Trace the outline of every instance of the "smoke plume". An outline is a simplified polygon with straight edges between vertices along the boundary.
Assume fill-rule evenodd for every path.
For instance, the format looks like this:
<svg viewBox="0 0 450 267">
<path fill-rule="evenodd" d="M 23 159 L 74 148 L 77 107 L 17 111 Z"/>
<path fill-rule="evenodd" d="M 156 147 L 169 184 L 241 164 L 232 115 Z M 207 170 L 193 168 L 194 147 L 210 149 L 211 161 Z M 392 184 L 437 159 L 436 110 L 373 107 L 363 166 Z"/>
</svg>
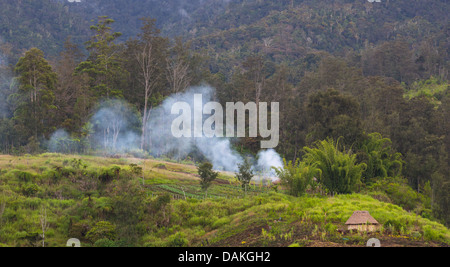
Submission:
<svg viewBox="0 0 450 267">
<path fill-rule="evenodd" d="M 180 115 L 172 115 L 171 112 L 173 105 L 178 102 L 184 102 L 189 104 L 193 108 L 192 113 L 192 121 L 194 121 L 193 116 L 194 112 L 200 112 L 203 107 L 194 106 L 194 94 L 201 94 L 203 97 L 203 104 L 214 100 L 215 90 L 207 86 L 202 86 L 198 87 L 193 87 L 181 94 L 175 94 L 168 98 L 156 109 L 151 112 L 149 123 L 147 125 L 147 135 L 149 136 L 151 148 L 150 153 L 156 156 L 171 155 L 176 158 L 184 158 L 189 155 L 199 152 L 211 162 L 216 170 L 233 171 L 237 171 L 237 165 L 243 161 L 242 157 L 232 148 L 232 140 L 227 138 L 216 138 L 199 137 L 185 138 L 187 137 L 175 138 L 171 131 L 172 122 Z M 203 122 L 206 118 L 203 115 Z M 195 131 L 194 126 L 191 130 Z"/>
<path fill-rule="evenodd" d="M 243 158 L 233 147 L 234 138 L 218 137 L 187 137 L 175 138 L 172 132 L 172 123 L 181 114 L 172 114 L 172 108 L 176 103 L 183 102 L 188 104 L 191 108 L 191 121 L 194 122 L 194 114 L 202 114 L 202 125 L 190 125 L 192 132 L 198 131 L 203 132 L 203 128 L 198 130 L 194 127 L 203 127 L 203 122 L 214 114 L 203 115 L 203 105 L 194 105 L 195 95 L 201 94 L 203 104 L 215 101 L 215 89 L 208 86 L 190 87 L 186 92 L 175 94 L 165 99 L 158 107 L 151 110 L 145 130 L 147 153 L 159 158 L 164 157 L 181 160 L 190 157 L 193 161 L 207 160 L 211 162 L 216 170 L 234 172 L 238 171 L 238 165 L 244 162 Z M 85 140 L 73 140 L 65 130 L 59 130 L 54 133 L 49 143 L 49 150 L 53 152 L 67 152 L 76 151 L 82 153 L 88 148 L 96 151 L 100 151 L 104 154 L 113 153 L 126 153 L 134 150 L 138 152 L 141 142 L 141 129 L 142 121 L 141 116 L 133 106 L 122 100 L 109 100 L 101 103 L 93 116 L 83 129 Z M 275 150 L 271 149 L 258 152 L 253 168 L 259 177 L 271 178 L 275 176 L 271 167 L 282 167 L 282 160 Z"/>
</svg>

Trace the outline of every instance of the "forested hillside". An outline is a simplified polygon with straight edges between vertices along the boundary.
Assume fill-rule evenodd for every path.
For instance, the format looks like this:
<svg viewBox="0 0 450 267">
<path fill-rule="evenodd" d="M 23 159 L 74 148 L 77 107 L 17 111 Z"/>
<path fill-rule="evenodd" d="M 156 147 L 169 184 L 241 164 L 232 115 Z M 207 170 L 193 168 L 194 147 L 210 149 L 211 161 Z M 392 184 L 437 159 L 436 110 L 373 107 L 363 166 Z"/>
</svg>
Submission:
<svg viewBox="0 0 450 267">
<path fill-rule="evenodd" d="M 21 157 L 48 152 L 116 157 L 162 158 L 168 160 L 203 162 L 218 160 L 240 163 L 245 156 L 256 162 L 261 159 L 260 142 L 263 137 L 205 142 L 203 138 L 190 142 L 176 142 L 168 136 L 163 112 L 174 99 L 187 98 L 199 91 L 225 106 L 227 102 L 280 102 L 280 141 L 274 152 L 286 161 L 278 170 L 286 193 L 298 197 L 305 195 L 316 177 L 327 195 L 371 192 L 372 196 L 434 221 L 450 225 L 450 164 L 450 96 L 449 83 L 450 57 L 450 4 L 444 0 L 405 0 L 376 2 L 340 0 L 331 1 L 295 0 L 272 1 L 260 0 L 140 0 L 83 0 L 76 2 L 49 0 L 33 1 L 29 0 L 13 1 L 0 0 L 0 152 Z M 42 169 L 26 180 L 11 170 L 0 171 L 1 187 L 13 195 L 26 195 L 26 189 L 38 185 L 46 189 L 39 177 L 50 178 Z M 89 190 L 81 188 L 77 194 L 68 194 L 68 199 L 85 199 Z M 33 196 L 58 197 L 51 194 L 34 192 Z M 83 177 L 80 166 L 73 176 Z M 109 197 L 101 186 L 95 190 Z M 10 177 L 19 180 L 9 185 Z M 28 165 L 16 169 L 29 170 Z"/>
</svg>

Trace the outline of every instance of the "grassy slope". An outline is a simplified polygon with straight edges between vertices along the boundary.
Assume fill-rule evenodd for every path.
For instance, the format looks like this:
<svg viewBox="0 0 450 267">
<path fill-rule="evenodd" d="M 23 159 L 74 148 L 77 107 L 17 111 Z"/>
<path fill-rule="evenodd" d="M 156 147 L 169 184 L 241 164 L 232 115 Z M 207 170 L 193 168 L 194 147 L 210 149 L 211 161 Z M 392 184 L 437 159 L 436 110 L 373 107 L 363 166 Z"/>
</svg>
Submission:
<svg viewBox="0 0 450 267">
<path fill-rule="evenodd" d="M 49 229 L 47 235 L 47 246 L 64 246 L 69 237 L 67 217 L 78 219 L 82 222 L 90 221 L 90 228 L 94 222 L 102 220 L 101 214 L 111 212 L 107 201 L 114 193 L 105 193 L 92 196 L 92 207 L 99 218 L 78 218 L 74 213 L 86 206 L 87 198 L 64 177 L 58 183 L 52 183 L 44 174 L 55 167 L 61 167 L 74 158 L 81 158 L 87 165 L 87 170 L 104 168 L 113 165 L 126 169 L 133 163 L 144 168 L 145 186 L 141 187 L 146 193 L 148 201 L 154 200 L 158 194 L 169 193 L 177 198 L 170 203 L 170 223 L 163 227 L 156 227 L 145 218 L 141 219 L 143 229 L 137 242 L 139 245 L 154 246 L 173 246 L 178 245 L 205 246 L 364 246 L 370 237 L 377 237 L 384 246 L 445 246 L 450 244 L 450 231 L 442 225 L 408 212 L 393 204 L 381 202 L 365 195 L 357 194 L 332 197 L 318 197 L 308 196 L 297 198 L 274 192 L 271 188 L 254 185 L 246 198 L 230 174 L 222 174 L 209 191 L 207 200 L 202 200 L 203 194 L 200 189 L 195 166 L 155 160 L 129 159 L 117 159 L 88 156 L 76 156 L 52 154 L 45 154 L 38 156 L 0 156 L 0 215 L 2 203 L 6 203 L 0 225 L 0 246 L 19 246 L 30 245 L 24 241 L 33 232 L 40 232 L 39 223 L 40 207 L 44 204 L 48 207 Z M 371 234 L 351 234 L 338 231 L 343 228 L 345 222 L 355 210 L 367 210 L 383 225 L 382 232 Z M 38 190 L 31 196 L 24 196 L 24 187 L 30 183 L 38 185 Z M 22 170 L 34 175 L 27 183 L 16 176 Z M 134 177 L 134 182 L 142 185 L 142 178 Z M 82 240 L 84 246 L 92 245 L 86 240 Z"/>
</svg>

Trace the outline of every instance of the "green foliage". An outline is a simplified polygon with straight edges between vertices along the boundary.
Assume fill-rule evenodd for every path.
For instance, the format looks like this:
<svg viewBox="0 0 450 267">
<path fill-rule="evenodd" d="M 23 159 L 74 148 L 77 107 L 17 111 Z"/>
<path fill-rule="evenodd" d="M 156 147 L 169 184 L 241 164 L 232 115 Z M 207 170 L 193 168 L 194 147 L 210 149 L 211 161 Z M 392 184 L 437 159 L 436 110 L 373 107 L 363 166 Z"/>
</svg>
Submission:
<svg viewBox="0 0 450 267">
<path fill-rule="evenodd" d="M 34 177 L 31 173 L 24 171 L 17 171 L 15 174 L 19 181 L 26 183 L 32 182 Z"/>
<path fill-rule="evenodd" d="M 412 84 L 409 89 L 405 94 L 405 98 L 411 99 L 415 97 L 425 96 L 427 98 L 436 106 L 438 106 L 442 104 L 441 100 L 443 100 L 445 94 L 445 90 L 449 87 L 449 83 L 438 78 L 433 76 L 426 80 L 417 81 Z"/>
<path fill-rule="evenodd" d="M 111 240 L 115 240 L 117 235 L 116 230 L 116 226 L 106 221 L 101 221 L 97 223 L 96 223 L 92 229 L 86 234 L 86 238 L 88 238 L 92 243 L 96 243 L 99 240 L 106 239 Z"/>
<path fill-rule="evenodd" d="M 37 139 L 43 137 L 48 137 L 53 129 L 53 124 L 52 117 L 56 108 L 53 104 L 54 100 L 54 90 L 57 79 L 56 73 L 52 69 L 49 63 L 45 60 L 43 52 L 37 48 L 33 48 L 26 52 L 24 57 L 20 58 L 16 66 L 15 70 L 18 76 L 19 90 L 16 99 L 18 99 L 17 107 L 14 118 L 19 129 L 20 136 L 31 144 L 31 148 L 30 152 L 35 152 Z"/>
<path fill-rule="evenodd" d="M 369 134 L 368 139 L 363 142 L 361 146 L 361 151 L 364 153 L 358 153 L 359 161 L 364 163 L 368 166 L 362 174 L 363 182 L 369 184 L 376 178 L 397 177 L 401 175 L 403 167 L 402 155 L 399 153 L 394 153 L 391 146 L 392 142 L 389 138 L 382 138 L 381 134 L 377 133 Z"/>
<path fill-rule="evenodd" d="M 101 239 L 97 240 L 94 244 L 94 247 L 117 247 L 116 241 L 115 243 L 114 241 L 107 239 Z"/>
<path fill-rule="evenodd" d="M 119 180 L 120 178 L 121 168 L 118 166 L 111 166 L 113 167 L 101 169 L 103 170 L 99 173 L 98 179 L 103 183 L 108 183 L 115 179 Z"/>
<path fill-rule="evenodd" d="M 114 42 L 122 34 L 117 32 L 111 32 L 112 28 L 109 26 L 115 21 L 105 16 L 98 17 L 98 23 L 89 28 L 95 33 L 90 40 L 86 43 L 86 47 L 90 53 L 89 58 L 85 61 L 81 62 L 76 69 L 76 73 L 79 75 L 86 73 L 90 79 L 89 82 L 93 95 L 99 98 L 104 97 L 108 98 L 113 97 L 120 97 L 122 94 L 121 90 L 117 90 L 116 86 L 120 79 L 124 74 L 124 70 L 121 69 L 117 53 L 118 49 Z"/>
<path fill-rule="evenodd" d="M 330 190 L 331 193 L 342 193 L 346 194 L 351 193 L 356 189 L 356 186 L 360 181 L 362 174 L 366 168 L 366 163 L 357 164 L 356 159 L 356 155 L 349 152 L 341 152 L 339 149 L 339 142 L 335 142 L 331 139 L 316 142 L 315 147 L 311 148 L 307 147 L 304 148 L 306 152 L 304 159 L 307 164 L 315 164 L 316 168 L 320 169 L 321 173 L 319 181 Z"/>
<path fill-rule="evenodd" d="M 32 197 L 36 195 L 39 191 L 39 186 L 35 184 L 31 183 L 28 183 L 24 185 L 21 190 L 23 195 L 27 196 L 28 197 Z"/>
<path fill-rule="evenodd" d="M 200 176 L 201 181 L 200 182 L 201 187 L 206 193 L 212 182 L 218 177 L 219 173 L 212 170 L 213 166 L 210 162 L 206 162 L 201 164 L 198 168 L 198 173 Z"/>
<path fill-rule="evenodd" d="M 284 167 L 276 168 L 275 169 L 277 175 L 280 179 L 283 185 L 287 187 L 290 194 L 294 196 L 300 196 L 304 194 L 308 186 L 312 187 L 316 187 L 316 183 L 313 179 L 321 176 L 321 169 L 317 168 L 315 163 L 310 164 L 300 160 L 298 158 L 294 164 L 292 161 L 287 162 L 284 158 Z"/>
<path fill-rule="evenodd" d="M 221 218 L 215 221 L 211 226 L 213 229 L 216 229 L 228 224 L 231 222 L 230 218 L 226 217 L 222 218 Z"/>
<path fill-rule="evenodd" d="M 31 166 L 20 166 L 23 172 L 40 165 L 36 162 L 45 161 L 61 164 L 66 160 L 66 166 L 60 169 L 67 169 L 68 176 L 61 176 L 55 184 L 50 179 L 36 176 L 32 179 L 39 184 L 39 192 L 33 197 L 25 197 L 20 188 L 28 183 L 19 182 L 14 172 L 1 172 L 12 179 L 2 179 L 0 202 L 0 212 L 4 210 L 0 220 L 0 242 L 7 245 L 34 246 L 41 244 L 39 225 L 40 206 L 46 205 L 51 228 L 46 235 L 46 246 L 64 246 L 68 238 L 76 238 L 95 247 L 144 246 L 174 247 L 224 245 L 240 245 L 244 241 L 249 245 L 288 245 L 294 242 L 306 247 L 311 239 L 342 244 L 342 238 L 337 231 L 355 210 L 368 210 L 383 225 L 385 234 L 401 235 L 422 242 L 421 237 L 432 242 L 445 242 L 449 229 L 390 203 L 380 202 L 367 195 L 354 194 L 331 197 L 314 197 L 308 194 L 296 197 L 278 193 L 260 193 L 257 197 L 250 194 L 245 198 L 232 197 L 216 199 L 172 199 L 172 195 L 164 194 L 171 187 L 142 187 L 139 177 L 132 175 L 128 161 L 82 156 L 76 157 L 89 167 L 85 169 L 69 166 L 73 157 L 56 154 L 32 158 L 28 157 Z M 129 179 L 114 179 L 109 183 L 99 186 L 89 198 L 79 194 L 89 189 L 85 183 L 91 179 L 95 179 L 102 171 L 102 166 L 120 162 L 121 175 L 130 175 Z M 183 180 L 174 177 L 171 185 L 174 189 L 182 186 L 186 192 L 200 192 L 200 187 L 195 179 Z M 210 194 L 226 194 L 230 196 L 240 196 L 239 188 L 219 183 Z M 67 187 L 74 192 L 73 197 L 64 192 L 63 187 Z M 391 196 L 380 187 L 372 190 Z M 349 242 L 364 242 L 362 237 L 360 241 L 352 238 Z M 421 206 L 423 202 L 417 202 L 417 207 Z M 429 208 L 421 211 L 430 213 Z M 300 163 L 291 166 L 302 167 Z M 254 235 L 249 238 L 249 230 Z M 422 210 L 415 207 L 414 212 Z M 167 173 L 173 172 L 169 170 L 162 170 Z M 189 176 L 194 178 L 195 174 Z"/>
<path fill-rule="evenodd" d="M 368 188 L 373 191 L 381 191 L 385 193 L 391 202 L 396 204 L 407 210 L 411 211 L 415 210 L 418 214 L 424 209 L 431 208 L 429 200 L 430 196 L 426 196 L 418 193 L 415 191 L 408 185 L 406 180 L 401 178 L 394 178 L 388 177 L 374 183 L 374 184 Z"/>
<path fill-rule="evenodd" d="M 359 104 L 355 98 L 351 96 L 341 94 L 338 90 L 331 89 L 325 92 L 319 92 L 310 97 L 307 109 L 307 114 L 314 123 L 311 127 L 310 133 L 312 140 L 323 140 L 327 138 L 337 139 L 343 136 L 343 142 L 350 146 L 361 141 L 363 133 L 359 111 L 360 109 Z"/>
<path fill-rule="evenodd" d="M 170 247 L 185 247 L 187 246 L 189 242 L 186 238 L 185 234 L 179 232 L 173 235 L 168 238 L 167 246 Z"/>
<path fill-rule="evenodd" d="M 129 167 L 130 165 L 131 172 L 135 175 L 139 177 L 142 176 L 143 172 L 143 171 L 142 167 L 141 167 L 136 164 L 130 164 Z"/>
<path fill-rule="evenodd" d="M 243 188 L 245 192 L 247 192 L 248 186 L 254 176 L 253 172 L 252 167 L 248 158 L 245 158 L 243 163 L 238 165 L 239 172 L 236 175 L 236 179 L 241 182 L 242 188 Z"/>
<path fill-rule="evenodd" d="M 349 0 L 323 1 L 271 1 L 175 0 L 162 2 L 133 0 L 114 1 L 92 0 L 92 5 L 98 5 L 117 22 L 107 17 L 96 17 L 98 12 L 89 5 L 50 0 L 32 1 L 3 1 L 0 17 L 0 152 L 18 155 L 38 153 L 45 150 L 47 142 L 57 129 L 65 129 L 71 134 L 56 138 L 56 151 L 66 153 L 95 153 L 97 149 L 116 150 L 117 146 L 95 146 L 92 134 L 103 133 L 102 122 L 113 123 L 108 115 L 88 123 L 98 101 L 106 99 L 101 105 L 117 110 L 119 117 L 132 122 L 132 130 L 139 134 L 146 121 L 140 113 L 151 112 L 171 93 L 205 81 L 217 89 L 216 98 L 223 104 L 230 101 L 280 102 L 280 144 L 277 150 L 284 158 L 293 160 L 279 170 L 288 193 L 301 197 L 301 203 L 280 194 L 267 196 L 250 197 L 241 203 L 230 199 L 239 196 L 240 191 L 219 181 L 210 193 L 221 200 L 201 200 L 200 191 L 193 169 L 176 173 L 162 165 L 149 171 L 122 161 L 112 162 L 104 159 L 89 165 L 62 155 L 46 155 L 44 160 L 27 155 L 17 158 L 0 157 L 0 192 L 7 195 L 0 231 L 0 244 L 33 245 L 39 240 L 36 209 L 47 201 L 60 219 L 51 223 L 58 228 L 52 242 L 59 245 L 69 229 L 82 239 L 98 220 L 108 220 L 116 226 L 117 236 L 124 244 L 138 244 L 140 236 L 147 235 L 149 244 L 176 245 L 193 244 L 212 227 L 225 231 L 222 236 L 241 234 L 250 226 L 268 224 L 251 216 L 278 219 L 278 213 L 295 214 L 307 224 L 318 223 L 318 227 L 305 229 L 323 240 L 333 230 L 330 222 L 342 222 L 355 209 L 373 209 L 378 220 L 399 232 L 417 227 L 425 240 L 446 240 L 448 231 L 421 218 L 450 223 L 448 156 L 450 141 L 448 73 L 449 65 L 447 16 L 449 4 L 445 1 L 390 1 L 388 5 L 353 1 L 350 9 Z M 376 202 L 360 196 L 341 196 L 329 199 L 309 198 L 303 194 L 311 185 L 311 176 L 316 178 L 333 193 L 350 193 L 357 189 L 390 204 Z M 148 63 L 152 93 L 148 94 L 137 55 L 151 46 L 152 58 Z M 242 153 L 258 153 L 258 139 L 242 138 L 234 146 Z M 154 149 L 144 139 L 142 150 L 132 150 L 129 154 L 144 157 Z M 341 138 L 340 142 L 354 151 L 342 151 L 338 145 L 324 145 L 321 140 Z M 199 186 L 206 191 L 210 187 L 214 173 L 210 168 Z M 176 64 L 183 69 L 180 86 L 175 86 Z M 188 200 L 172 200 L 168 193 L 187 196 Z M 66 41 L 62 55 L 57 56 L 69 32 L 75 39 Z M 200 162 L 203 156 L 197 151 L 188 156 Z M 203 229 L 183 229 L 183 221 Z M 86 41 L 87 56 L 76 47 Z M 131 103 L 119 106 L 113 98 L 119 98 Z M 184 35 L 173 42 L 162 36 L 175 36 Z M 136 177 L 146 178 L 141 187 Z M 396 205 L 412 212 L 406 215 Z M 89 28 L 87 24 L 96 19 L 97 23 Z M 184 236 L 173 236 L 178 231 L 184 232 Z M 180 7 L 187 12 L 180 17 Z M 153 18 L 138 19 L 150 14 Z M 254 188 L 251 193 L 262 193 Z"/>
</svg>

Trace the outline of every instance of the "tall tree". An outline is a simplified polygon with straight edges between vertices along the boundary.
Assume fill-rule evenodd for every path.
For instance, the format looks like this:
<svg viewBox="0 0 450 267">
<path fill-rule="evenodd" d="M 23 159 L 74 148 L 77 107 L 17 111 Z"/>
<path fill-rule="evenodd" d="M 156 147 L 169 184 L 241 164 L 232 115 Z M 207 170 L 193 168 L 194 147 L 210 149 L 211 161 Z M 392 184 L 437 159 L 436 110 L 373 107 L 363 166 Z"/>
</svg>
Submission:
<svg viewBox="0 0 450 267">
<path fill-rule="evenodd" d="M 264 59 L 263 57 L 258 55 L 259 56 L 254 56 L 248 57 L 246 61 L 243 63 L 243 67 L 247 70 L 247 74 L 250 80 L 252 80 L 255 92 L 255 101 L 258 108 L 265 85 L 266 77 L 265 68 L 265 64 Z"/>
<path fill-rule="evenodd" d="M 339 92 L 333 89 L 331 89 L 325 92 L 320 92 L 311 96 L 307 108 L 307 113 L 311 127 L 310 132 L 311 141 L 323 140 L 327 138 L 337 139 L 343 136 L 345 145 L 350 146 L 361 141 L 363 136 L 363 131 L 361 125 L 359 106 L 358 102 L 352 96 L 340 94 Z"/>
<path fill-rule="evenodd" d="M 121 68 L 119 57 L 120 47 L 113 42 L 122 35 L 120 32 L 112 32 L 111 24 L 115 21 L 105 16 L 100 16 L 97 25 L 89 27 L 95 33 L 87 43 L 86 41 L 86 47 L 90 54 L 87 60 L 80 63 L 76 70 L 78 74 L 85 73 L 89 75 L 91 88 L 97 97 L 105 97 L 107 98 L 121 96 L 122 93 L 118 85 L 126 72 Z"/>
<path fill-rule="evenodd" d="M 19 88 L 18 95 L 20 104 L 16 110 L 14 118 L 16 122 L 16 127 L 19 128 L 24 138 L 29 138 L 33 136 L 37 141 L 40 138 L 44 138 L 50 134 L 54 129 L 55 124 L 53 120 L 55 107 L 54 104 L 54 92 L 57 76 L 48 62 L 44 57 L 44 53 L 40 50 L 36 48 L 32 48 L 18 62 L 15 69 L 17 76 L 18 74 Z"/>
<path fill-rule="evenodd" d="M 374 49 L 365 51 L 362 62 L 363 64 L 363 69 L 365 74 L 375 76 L 377 75 L 391 77 L 401 82 L 412 82 L 417 76 L 417 66 L 414 60 L 413 52 L 410 48 L 408 43 L 405 40 L 399 39 L 394 41 L 386 42 L 375 48 Z"/>
<path fill-rule="evenodd" d="M 144 18 L 142 20 L 144 24 L 138 40 L 128 41 L 128 49 L 133 49 L 134 58 L 138 71 L 137 79 L 143 88 L 143 113 L 142 126 L 141 143 L 140 145 L 141 149 L 145 149 L 147 140 L 147 125 L 154 102 L 151 98 L 154 97 L 154 92 L 160 88 L 164 88 L 164 67 L 166 63 L 168 39 L 159 36 L 160 30 L 156 28 L 154 19 Z"/>
<path fill-rule="evenodd" d="M 175 94 L 182 92 L 189 87 L 191 80 L 189 74 L 189 69 L 190 67 L 188 59 L 188 48 L 183 43 L 181 38 L 177 38 L 175 44 L 175 45 L 172 49 L 171 57 L 168 61 L 167 66 L 167 78 L 170 85 L 171 92 Z"/>
<path fill-rule="evenodd" d="M 79 130 L 88 113 L 86 106 L 90 106 L 90 103 L 85 101 L 93 98 L 88 90 L 86 90 L 88 85 L 86 75 L 82 75 L 78 76 L 74 75 L 75 69 L 82 60 L 83 54 L 77 45 L 71 42 L 70 38 L 65 41 L 64 50 L 60 55 L 55 65 L 55 71 L 58 77 L 57 84 L 55 90 L 55 105 L 57 108 L 57 120 L 60 126 L 72 132 Z M 82 104 L 84 104 L 85 108 L 81 108 Z"/>
</svg>

